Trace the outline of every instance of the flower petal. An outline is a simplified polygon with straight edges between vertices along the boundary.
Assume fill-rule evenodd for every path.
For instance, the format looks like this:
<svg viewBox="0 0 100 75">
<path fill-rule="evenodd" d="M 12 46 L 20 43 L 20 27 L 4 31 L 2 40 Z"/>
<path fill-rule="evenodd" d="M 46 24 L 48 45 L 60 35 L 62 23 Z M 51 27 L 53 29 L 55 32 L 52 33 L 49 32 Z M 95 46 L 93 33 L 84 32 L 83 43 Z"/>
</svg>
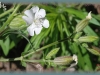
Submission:
<svg viewBox="0 0 100 75">
<path fill-rule="evenodd" d="M 37 6 L 35 6 L 31 8 L 32 12 L 35 13 L 39 11 L 39 7 Z"/>
<path fill-rule="evenodd" d="M 34 15 L 33 14 L 31 10 L 27 10 L 23 13 L 26 15 L 31 19 L 33 20 Z"/>
<path fill-rule="evenodd" d="M 46 14 L 46 13 L 44 9 L 40 9 L 37 13 L 36 11 L 35 18 L 44 18 Z"/>
<path fill-rule="evenodd" d="M 30 36 L 34 36 L 34 31 L 35 27 L 34 23 L 28 27 L 27 30 Z"/>
<path fill-rule="evenodd" d="M 49 22 L 46 18 L 43 23 L 43 27 L 48 28 L 49 26 Z"/>
<path fill-rule="evenodd" d="M 40 33 L 43 27 L 37 27 L 39 28 L 35 28 L 34 30 L 36 34 L 36 35 Z"/>
<path fill-rule="evenodd" d="M 22 17 L 26 22 L 28 25 L 32 24 L 32 19 L 30 19 L 30 18 L 26 16 L 22 16 Z"/>
</svg>

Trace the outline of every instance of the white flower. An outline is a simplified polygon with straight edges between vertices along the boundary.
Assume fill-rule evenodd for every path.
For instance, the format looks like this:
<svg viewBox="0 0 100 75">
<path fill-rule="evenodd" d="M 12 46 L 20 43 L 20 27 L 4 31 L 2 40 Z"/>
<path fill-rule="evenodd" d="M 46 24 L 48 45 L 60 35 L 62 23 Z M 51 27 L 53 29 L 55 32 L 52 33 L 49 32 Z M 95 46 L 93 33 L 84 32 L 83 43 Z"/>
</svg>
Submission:
<svg viewBox="0 0 100 75">
<path fill-rule="evenodd" d="M 27 25 L 29 25 L 28 29 L 27 27 L 27 31 L 28 31 L 30 36 L 34 36 L 34 32 L 35 34 L 39 34 L 41 31 L 43 27 L 48 28 L 49 26 L 49 21 L 46 19 L 45 18 L 46 13 L 44 9 L 40 9 L 40 11 L 38 6 L 34 6 L 36 7 L 33 7 L 29 10 L 27 10 L 24 12 L 25 16 L 21 17 L 26 21 Z"/>
<path fill-rule="evenodd" d="M 76 63 L 75 64 L 79 63 L 78 62 L 77 54 L 76 56 L 74 53 L 73 58 L 73 59 Z"/>
<path fill-rule="evenodd" d="M 86 18 L 90 20 L 92 18 L 91 15 L 91 10 L 86 17 Z"/>
</svg>

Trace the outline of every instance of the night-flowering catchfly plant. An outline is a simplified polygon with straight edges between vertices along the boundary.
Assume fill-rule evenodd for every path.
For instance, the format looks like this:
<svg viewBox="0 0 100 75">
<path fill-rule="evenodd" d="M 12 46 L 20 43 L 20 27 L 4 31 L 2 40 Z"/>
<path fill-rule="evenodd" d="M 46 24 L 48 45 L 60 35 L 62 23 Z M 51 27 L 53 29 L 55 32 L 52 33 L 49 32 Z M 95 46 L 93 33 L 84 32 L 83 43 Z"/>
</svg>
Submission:
<svg viewBox="0 0 100 75">
<path fill-rule="evenodd" d="M 23 10 L 19 11 L 22 13 L 24 12 L 24 15 L 20 14 L 17 13 L 17 12 L 21 6 L 20 4 L 17 5 L 9 11 L 5 12 L 5 13 L 0 15 L 0 19 L 1 19 L 5 21 L 0 24 L 4 24 L 0 26 L 0 45 L 6 57 L 9 52 L 9 50 L 10 50 L 16 47 L 16 46 L 22 38 L 19 37 L 21 36 L 18 36 L 18 43 L 16 43 L 16 39 L 14 37 L 14 42 L 12 36 L 13 35 L 9 35 L 7 41 L 6 39 L 2 40 L 1 39 L 12 33 L 15 36 L 20 35 L 26 39 L 29 43 L 29 44 L 24 44 L 25 48 L 21 54 L 21 56 L 14 58 L 1 58 L 0 61 L 4 62 L 9 61 L 21 61 L 21 63 L 24 67 L 25 66 L 27 62 L 33 63 L 41 63 L 44 65 L 49 65 L 46 67 L 52 66 L 56 67 L 60 66 L 62 68 L 66 66 L 69 67 L 75 67 L 77 65 L 83 69 L 85 70 L 84 66 L 86 66 L 86 70 L 88 69 L 92 69 L 91 62 L 89 58 L 89 55 L 85 56 L 84 53 L 88 52 L 86 50 L 95 55 L 100 56 L 100 51 L 98 47 L 96 47 L 97 45 L 99 38 L 96 34 L 92 33 L 93 32 L 91 28 L 89 28 L 89 22 L 92 23 L 96 22 L 95 18 L 92 18 L 91 13 L 90 11 L 86 17 L 87 18 L 83 18 L 85 15 L 83 11 L 84 16 L 78 15 L 77 16 L 76 8 L 74 12 L 71 7 L 71 9 L 64 6 L 64 9 L 62 9 L 63 5 L 59 6 L 57 6 L 57 8 L 52 7 L 51 3 L 50 6 L 50 11 L 49 8 L 49 4 L 43 5 L 42 7 L 45 9 L 39 9 L 39 7 L 41 7 L 41 4 L 38 4 L 39 6 L 33 6 L 33 4 L 29 4 L 26 8 L 22 7 Z M 43 51 L 43 55 L 39 56 L 41 58 L 39 59 L 29 59 L 29 57 L 30 57 L 36 53 L 37 55 L 37 52 L 41 51 L 39 54 L 42 54 L 42 49 L 47 51 Z M 38 35 L 39 34 L 40 34 L 43 28 L 49 28 L 47 27 L 51 26 L 47 32 L 46 35 L 44 35 L 46 38 L 43 37 L 41 38 L 42 35 Z M 30 36 L 33 36 L 30 38 L 26 36 L 26 33 L 24 33 L 24 28 L 26 32 L 26 28 Z M 46 9 L 48 12 L 47 16 L 48 18 L 47 20 L 46 18 Z M 8 16 L 7 20 L 2 18 L 7 17 L 4 15 L 8 15 Z M 64 11 L 59 13 L 59 9 L 61 9 Z M 81 18 L 82 20 L 78 23 L 77 23 L 78 21 Z M 11 13 L 12 12 L 11 16 L 7 14 Z M 74 16 L 70 15 L 68 14 L 74 14 Z M 68 56 L 72 54 L 75 54 L 72 56 Z M 74 25 L 76 22 L 77 24 L 76 26 Z M 55 57 L 59 55 L 62 55 L 58 57 Z M 89 21 L 92 19 L 93 22 Z M 85 29 L 86 25 L 88 27 Z M 96 46 L 91 45 L 94 44 L 96 45 Z M 32 45 L 30 46 L 29 46 L 30 43 Z M 30 9 L 28 8 L 33 7 Z M 98 24 L 98 20 L 97 23 L 95 24 Z M 39 36 L 34 36 L 35 35 L 37 35 Z M 46 32 L 42 33 L 44 34 Z M 79 50 L 82 49 L 82 51 Z M 92 15 L 94 16 L 93 13 Z M 51 35 L 48 34 L 50 33 Z M 23 41 L 22 44 L 23 46 Z M 75 17 L 76 15 L 76 19 Z M 77 52 L 77 56 L 76 54 Z M 85 60 L 86 58 L 86 62 Z M 51 47 L 52 46 L 54 47 Z M 52 48 L 49 48 L 50 47 Z M 58 48 L 55 48 L 56 47 Z M 82 60 L 84 61 L 81 61 Z"/>
<path fill-rule="evenodd" d="M 43 27 L 48 28 L 49 26 L 49 22 L 46 18 L 45 20 L 46 12 L 44 9 L 40 9 L 40 11 L 38 6 L 35 6 L 33 7 L 29 10 L 27 10 L 23 13 L 26 15 L 21 17 L 26 21 L 26 22 L 28 26 L 27 31 L 28 31 L 30 36 L 34 36 L 34 32 L 36 35 L 40 33 Z"/>
</svg>

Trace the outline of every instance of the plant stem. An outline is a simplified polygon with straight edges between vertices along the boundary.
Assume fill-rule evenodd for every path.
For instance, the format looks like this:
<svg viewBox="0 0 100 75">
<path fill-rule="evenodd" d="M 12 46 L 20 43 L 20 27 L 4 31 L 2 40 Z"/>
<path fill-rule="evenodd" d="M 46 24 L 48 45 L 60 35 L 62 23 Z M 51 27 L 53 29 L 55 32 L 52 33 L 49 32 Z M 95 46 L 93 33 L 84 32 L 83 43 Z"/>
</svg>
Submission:
<svg viewBox="0 0 100 75">
<path fill-rule="evenodd" d="M 8 11 L 6 11 L 0 15 L 0 19 L 1 18 L 14 10 L 14 8 L 9 9 Z"/>
<path fill-rule="evenodd" d="M 5 29 L 5 25 L 6 26 L 10 23 L 14 16 L 14 15 L 18 10 L 21 5 L 19 4 L 18 4 L 13 12 L 8 18 L 8 19 L 3 25 L 0 29 L 0 33 Z"/>
<path fill-rule="evenodd" d="M 28 9 L 32 6 L 33 3 L 30 3 L 22 12 L 22 13 L 26 12 L 24 11 Z"/>
<path fill-rule="evenodd" d="M 52 60 L 28 60 L 23 58 L 30 56 L 28 55 L 30 55 L 34 53 L 42 50 L 52 46 L 58 44 L 67 40 L 71 39 L 71 35 L 69 38 L 65 38 L 65 39 L 54 42 L 48 45 L 44 46 L 40 48 L 35 51 L 29 53 L 23 56 L 22 56 L 15 58 L 4 59 L 0 59 L 0 61 L 4 62 L 9 61 L 18 61 L 31 62 L 52 62 Z"/>
<path fill-rule="evenodd" d="M 53 60 L 31 60 L 23 59 L 24 62 L 53 62 Z"/>
<path fill-rule="evenodd" d="M 0 62 L 4 62 L 11 61 L 20 61 L 29 62 L 33 62 L 31 63 L 35 62 L 33 63 L 38 62 L 53 62 L 53 60 L 31 60 L 23 59 L 23 57 L 18 57 L 16 58 L 12 58 L 8 59 L 10 58 L 6 59 L 0 59 Z"/>
<path fill-rule="evenodd" d="M 23 56 L 24 58 L 29 56 L 30 55 L 34 53 L 42 50 L 52 46 L 58 44 L 62 42 L 70 39 L 70 36 L 69 38 L 65 38 L 65 39 L 54 42 L 48 45 L 42 47 L 34 51 L 27 54 Z"/>
<path fill-rule="evenodd" d="M 42 47 L 34 51 L 27 54 L 26 55 L 15 58 L 4 59 L 0 59 L 0 61 L 4 62 L 9 61 L 18 61 L 31 62 L 52 62 L 52 60 L 28 60 L 23 58 L 30 56 L 28 55 L 30 55 L 35 53 L 39 51 L 43 51 L 42 50 L 52 46 L 58 44 L 67 40 L 71 40 L 71 38 L 74 33 L 67 38 L 60 40 L 57 41 Z"/>
<path fill-rule="evenodd" d="M 22 60 L 22 57 L 18 57 L 16 58 L 12 58 L 4 59 L 0 59 L 1 62 L 13 61 L 18 61 Z"/>
</svg>

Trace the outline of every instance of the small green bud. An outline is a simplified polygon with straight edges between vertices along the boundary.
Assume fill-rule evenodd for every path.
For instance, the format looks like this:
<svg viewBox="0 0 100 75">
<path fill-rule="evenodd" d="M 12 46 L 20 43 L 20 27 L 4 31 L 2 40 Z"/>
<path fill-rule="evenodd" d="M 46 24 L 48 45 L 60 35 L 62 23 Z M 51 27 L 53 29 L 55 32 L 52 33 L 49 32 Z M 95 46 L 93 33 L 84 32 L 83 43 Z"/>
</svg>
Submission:
<svg viewBox="0 0 100 75">
<path fill-rule="evenodd" d="M 26 22 L 22 19 L 22 15 L 19 15 L 17 16 L 13 19 L 9 25 L 10 28 L 12 29 L 19 30 L 17 29 L 22 29 L 26 27 Z"/>
<path fill-rule="evenodd" d="M 73 41 L 78 42 L 79 42 L 78 39 L 82 34 L 82 32 L 79 32 L 75 34 Z"/>
<path fill-rule="evenodd" d="M 82 43 L 82 46 L 86 48 L 88 48 L 88 44 L 86 43 Z"/>
<path fill-rule="evenodd" d="M 95 55 L 100 56 L 100 49 L 98 47 L 92 46 L 92 48 L 88 48 L 90 47 L 86 48 L 90 53 L 91 53 Z"/>
<path fill-rule="evenodd" d="M 49 52 L 46 57 L 46 59 L 51 59 L 52 56 L 56 55 L 60 48 L 55 48 Z"/>
<path fill-rule="evenodd" d="M 78 39 L 82 34 L 82 32 L 79 32 L 75 34 L 74 39 Z"/>
<path fill-rule="evenodd" d="M 88 24 L 90 19 L 92 18 L 91 15 L 91 10 L 86 17 L 86 18 L 80 21 L 76 26 L 75 32 L 79 32 L 83 30 Z"/>
<path fill-rule="evenodd" d="M 82 37 L 81 37 L 77 40 L 80 42 L 93 42 L 99 38 L 96 36 L 84 36 Z"/>
<path fill-rule="evenodd" d="M 67 65 L 71 64 L 72 61 L 75 61 L 77 65 L 78 61 L 77 60 L 77 56 L 75 55 L 72 56 L 64 56 L 55 58 L 53 62 L 57 65 Z"/>
</svg>

